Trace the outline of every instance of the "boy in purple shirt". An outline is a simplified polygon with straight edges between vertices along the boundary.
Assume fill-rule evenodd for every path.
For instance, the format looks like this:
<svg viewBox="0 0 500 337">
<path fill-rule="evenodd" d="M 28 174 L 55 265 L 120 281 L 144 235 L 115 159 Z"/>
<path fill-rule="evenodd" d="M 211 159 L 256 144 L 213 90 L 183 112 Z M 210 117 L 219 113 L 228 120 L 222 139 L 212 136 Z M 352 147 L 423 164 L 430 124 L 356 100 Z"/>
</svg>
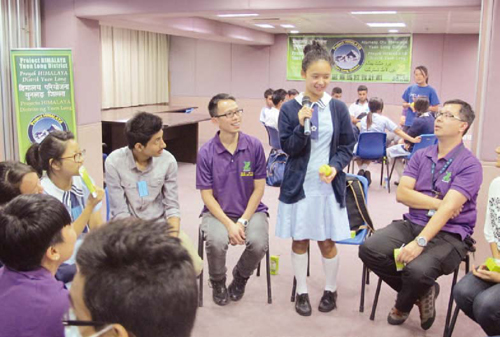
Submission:
<svg viewBox="0 0 500 337">
<path fill-rule="evenodd" d="M 59 266 L 72 255 L 76 238 L 76 234 L 71 224 L 71 218 L 64 205 L 52 196 L 40 194 L 18 196 L 0 210 L 0 259 L 5 265 L 0 271 L 0 337 L 25 336 L 50 337 L 60 337 L 64 336 L 62 321 L 63 316 L 70 306 L 68 293 L 63 284 L 55 279 L 55 274 Z"/>
<path fill-rule="evenodd" d="M 214 302 L 219 305 L 227 305 L 230 299 L 234 301 L 240 300 L 244 294 L 246 282 L 256 268 L 268 249 L 268 230 L 267 207 L 261 201 L 265 186 L 266 170 L 265 155 L 261 142 L 255 138 L 240 132 L 241 116 L 243 110 L 238 107 L 234 97 L 227 94 L 218 94 L 211 99 L 208 107 L 212 122 L 218 126 L 220 131 L 200 149 L 197 161 L 196 187 L 200 190 L 204 205 L 201 228 L 206 238 L 206 248 Z M 233 245 L 246 245 L 246 248 L 233 270 L 233 282 L 226 289 L 226 254 L 229 242 Z"/>
<path fill-rule="evenodd" d="M 435 318 L 435 300 L 439 293 L 439 286 L 435 281 L 440 275 L 453 273 L 470 249 L 472 235 L 477 216 L 476 205 L 479 188 L 482 182 L 482 168 L 480 163 L 469 150 L 464 147 L 461 139 L 473 122 L 475 116 L 470 104 L 460 100 L 452 100 L 446 102 L 436 117 L 434 132 L 438 139 L 438 144 L 418 151 L 411 159 L 400 182 L 397 192 L 397 201 L 409 206 L 409 213 L 404 214 L 404 220 L 393 221 L 390 225 L 376 232 L 359 248 L 359 256 L 367 266 L 398 293 L 395 305 L 387 316 L 389 324 L 396 325 L 403 324 L 415 303 L 420 311 L 421 326 L 425 331 L 432 326 Z M 406 264 L 402 271 L 398 272 L 395 265 L 394 252 L 395 248 L 401 248 L 397 261 Z"/>
</svg>

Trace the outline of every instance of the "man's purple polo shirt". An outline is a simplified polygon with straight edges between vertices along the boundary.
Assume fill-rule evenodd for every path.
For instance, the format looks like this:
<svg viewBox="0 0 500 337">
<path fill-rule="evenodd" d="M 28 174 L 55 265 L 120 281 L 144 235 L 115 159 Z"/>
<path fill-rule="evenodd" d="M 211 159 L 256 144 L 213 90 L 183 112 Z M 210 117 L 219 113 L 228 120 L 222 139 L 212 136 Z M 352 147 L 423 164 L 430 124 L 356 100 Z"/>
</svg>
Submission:
<svg viewBox="0 0 500 337">
<path fill-rule="evenodd" d="M 255 138 L 240 132 L 237 149 L 232 155 L 222 144 L 219 137 L 219 131 L 215 136 L 200 148 L 197 159 L 196 178 L 196 188 L 200 190 L 212 189 L 215 198 L 226 215 L 232 218 L 238 218 L 242 216 L 248 204 L 250 197 L 254 190 L 254 180 L 262 179 L 266 179 L 266 161 L 264 151 L 261 142 Z M 268 208 L 261 202 L 255 212 L 267 212 Z M 202 212 L 208 212 L 206 205 Z"/>
<path fill-rule="evenodd" d="M 46 337 L 64 337 L 64 331 L 62 323 L 63 316 L 70 308 L 69 295 L 62 282 L 56 280 L 54 276 L 47 270 L 41 267 L 33 271 L 25 272 L 17 272 L 4 267 L 0 271 L 0 337 L 25 337 L 29 336 Z"/>
<path fill-rule="evenodd" d="M 418 151 L 413 155 L 404 172 L 404 175 L 416 179 L 415 190 L 430 196 L 435 196 L 432 190 L 432 163 L 436 163 L 434 174 L 434 178 L 436 190 L 441 194 L 440 199 L 442 199 L 450 189 L 457 191 L 466 197 L 467 199 L 460 214 L 456 217 L 448 221 L 442 230 L 448 232 L 460 234 L 462 240 L 468 235 L 472 235 L 476 221 L 477 213 L 477 200 L 478 192 L 482 182 L 482 168 L 480 163 L 476 157 L 461 143 L 451 151 L 445 157 L 438 160 L 438 145 L 431 146 Z M 428 210 L 410 208 L 409 213 L 405 214 L 405 218 L 416 224 L 425 226 L 431 217 L 427 216 Z M 440 171 L 452 157 L 454 159 L 447 169 L 440 175 Z"/>
</svg>

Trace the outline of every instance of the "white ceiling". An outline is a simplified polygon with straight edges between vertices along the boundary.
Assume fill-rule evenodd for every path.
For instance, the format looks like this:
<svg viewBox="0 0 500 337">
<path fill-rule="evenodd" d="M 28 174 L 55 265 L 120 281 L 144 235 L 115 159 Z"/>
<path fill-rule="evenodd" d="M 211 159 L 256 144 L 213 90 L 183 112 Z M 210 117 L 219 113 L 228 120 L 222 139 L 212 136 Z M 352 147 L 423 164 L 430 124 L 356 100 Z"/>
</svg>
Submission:
<svg viewBox="0 0 500 337">
<path fill-rule="evenodd" d="M 440 33 L 451 34 L 478 34 L 480 23 L 480 8 L 475 9 L 467 8 L 442 8 L 444 9 L 398 11 L 397 14 L 357 15 L 351 14 L 351 11 L 327 10 L 318 11 L 279 13 L 260 12 L 247 10 L 239 13 L 259 13 L 258 17 L 234 18 L 221 18 L 217 16 L 218 12 L 200 14 L 196 16 L 275 34 L 289 33 L 290 30 L 298 30 L 302 33 L 329 34 L 366 34 L 387 33 L 389 28 L 371 28 L 365 23 L 376 22 L 403 22 L 407 26 L 403 28 L 393 28 L 399 30 L 399 33 L 427 33 L 436 34 Z M 258 28 L 254 23 L 267 23 L 277 27 L 273 29 Z M 286 29 L 279 26 L 281 24 L 292 24 L 297 28 Z"/>
</svg>

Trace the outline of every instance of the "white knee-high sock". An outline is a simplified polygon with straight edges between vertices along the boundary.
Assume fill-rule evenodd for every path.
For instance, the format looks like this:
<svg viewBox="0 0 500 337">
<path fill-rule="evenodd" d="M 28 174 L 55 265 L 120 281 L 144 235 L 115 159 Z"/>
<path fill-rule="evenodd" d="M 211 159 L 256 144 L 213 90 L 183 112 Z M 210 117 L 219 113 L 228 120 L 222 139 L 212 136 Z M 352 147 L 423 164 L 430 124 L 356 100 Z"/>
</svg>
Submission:
<svg viewBox="0 0 500 337">
<path fill-rule="evenodd" d="M 296 293 L 301 294 L 308 293 L 306 280 L 307 278 L 307 261 L 308 263 L 307 253 L 303 254 L 297 254 L 292 251 L 292 265 L 297 284 Z"/>
<path fill-rule="evenodd" d="M 333 292 L 337 290 L 337 276 L 339 264 L 339 260 L 338 253 L 335 257 L 328 259 L 324 257 L 322 257 L 323 266 L 325 274 L 325 279 L 326 281 L 325 286 L 325 290 Z"/>
</svg>

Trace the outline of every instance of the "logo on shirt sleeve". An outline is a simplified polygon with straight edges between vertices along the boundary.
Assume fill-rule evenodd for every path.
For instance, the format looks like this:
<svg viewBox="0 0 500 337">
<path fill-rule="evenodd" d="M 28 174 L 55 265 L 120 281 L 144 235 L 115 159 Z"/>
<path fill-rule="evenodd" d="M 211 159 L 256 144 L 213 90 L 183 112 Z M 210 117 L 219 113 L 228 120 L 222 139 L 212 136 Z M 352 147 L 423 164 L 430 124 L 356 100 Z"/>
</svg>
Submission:
<svg viewBox="0 0 500 337">
<path fill-rule="evenodd" d="M 249 161 L 244 161 L 243 163 L 244 165 L 241 174 L 242 177 L 250 176 L 250 177 L 254 175 L 254 174 L 251 170 L 251 162 Z"/>
</svg>

